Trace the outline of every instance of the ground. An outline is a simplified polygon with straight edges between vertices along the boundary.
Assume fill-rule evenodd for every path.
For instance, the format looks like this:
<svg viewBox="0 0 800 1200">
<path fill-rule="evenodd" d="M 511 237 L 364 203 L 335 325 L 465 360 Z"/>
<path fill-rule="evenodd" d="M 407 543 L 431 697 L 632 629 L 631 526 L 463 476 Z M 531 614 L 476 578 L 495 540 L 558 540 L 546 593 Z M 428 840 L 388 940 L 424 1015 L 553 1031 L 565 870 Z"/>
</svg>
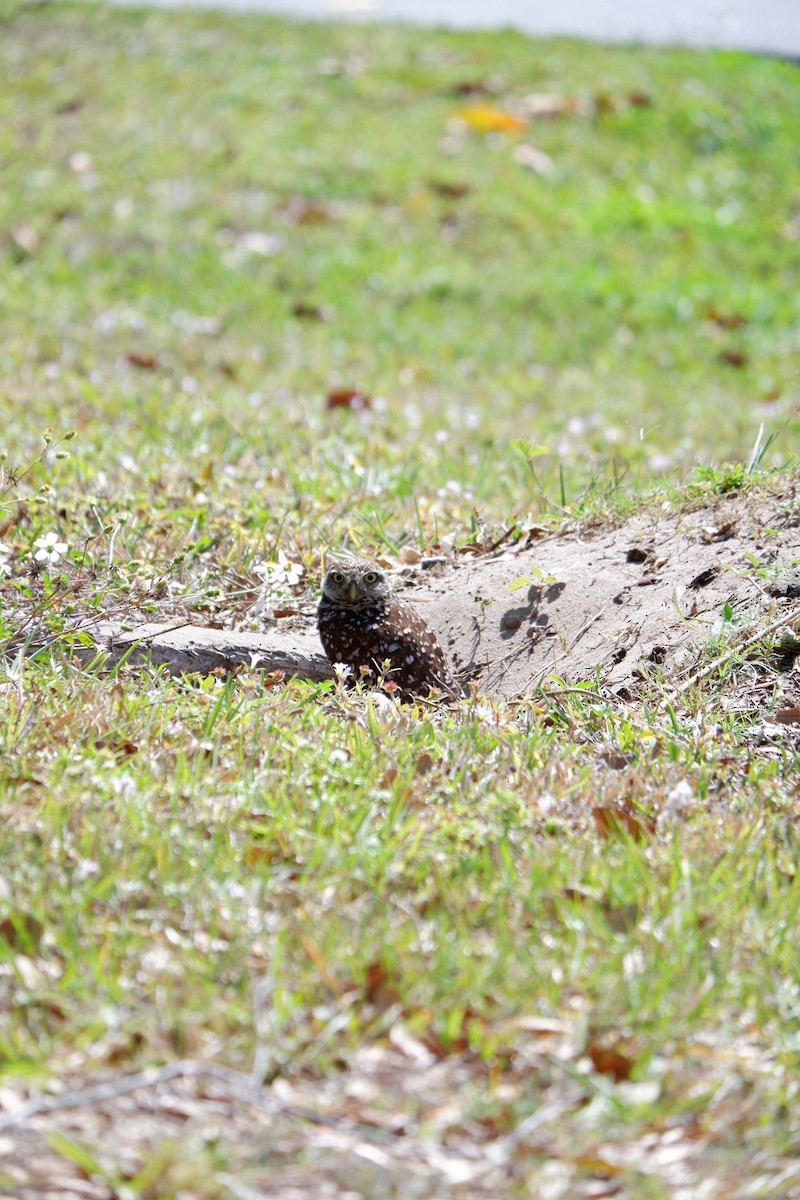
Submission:
<svg viewBox="0 0 800 1200">
<path fill-rule="evenodd" d="M 480 1196 L 716 1200 L 799 1196 L 798 1042 L 797 380 L 800 72 L 776 60 L 418 30 L 9 0 L 0 6 L 0 416 L 0 1193 L 16 1200 L 230 1200 Z M 399 705 L 332 680 L 313 628 L 321 571 L 335 552 L 379 556 L 438 632 L 469 683 L 461 703 Z M 120 655 L 121 642 L 154 623 L 180 626 L 191 655 L 154 640 Z"/>
</svg>

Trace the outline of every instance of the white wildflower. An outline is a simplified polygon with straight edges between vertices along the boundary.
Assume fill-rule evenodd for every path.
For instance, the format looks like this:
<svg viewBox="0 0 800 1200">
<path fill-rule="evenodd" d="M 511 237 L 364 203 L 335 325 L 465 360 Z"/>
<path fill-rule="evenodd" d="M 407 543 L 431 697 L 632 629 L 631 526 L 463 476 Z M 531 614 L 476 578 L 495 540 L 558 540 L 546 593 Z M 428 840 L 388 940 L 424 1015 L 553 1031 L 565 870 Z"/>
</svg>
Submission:
<svg viewBox="0 0 800 1200">
<path fill-rule="evenodd" d="M 269 587 L 287 586 L 292 587 L 300 583 L 306 571 L 301 563 L 288 560 L 286 554 L 280 549 L 275 561 L 261 563 L 254 566 L 254 573 Z"/>
<path fill-rule="evenodd" d="M 67 543 L 60 541 L 58 535 L 52 531 L 34 541 L 34 546 L 37 547 L 34 557 L 36 561 L 56 563 L 60 557 L 66 553 L 68 549 Z"/>
</svg>

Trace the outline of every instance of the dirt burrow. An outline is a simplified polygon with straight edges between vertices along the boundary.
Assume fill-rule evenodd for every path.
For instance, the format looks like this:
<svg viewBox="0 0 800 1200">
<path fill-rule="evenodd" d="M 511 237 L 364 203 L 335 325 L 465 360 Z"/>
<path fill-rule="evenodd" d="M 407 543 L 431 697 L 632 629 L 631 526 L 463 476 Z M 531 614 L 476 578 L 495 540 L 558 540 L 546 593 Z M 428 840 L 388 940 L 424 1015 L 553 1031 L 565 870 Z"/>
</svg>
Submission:
<svg viewBox="0 0 800 1200">
<path fill-rule="evenodd" d="M 550 533 L 534 530 L 523 545 L 489 553 L 469 553 L 397 570 L 397 585 L 439 635 L 457 671 L 476 680 L 484 693 L 502 696 L 524 695 L 552 675 L 571 683 L 594 681 L 623 697 L 634 694 L 642 679 L 657 666 L 674 682 L 689 669 L 723 623 L 725 610 L 738 618 L 768 612 L 772 622 L 795 606 L 800 592 L 800 500 L 792 494 L 784 498 L 723 498 L 690 512 L 644 512 L 617 526 L 590 526 Z M 230 632 L 178 622 L 140 627 L 122 635 L 111 627 L 97 630 L 98 640 L 110 645 L 116 658 L 137 641 L 134 659 L 148 658 L 177 671 L 205 671 L 242 664 L 311 679 L 330 678 L 331 669 L 317 636 L 312 610 L 303 617 L 281 622 L 264 634 Z"/>
<path fill-rule="evenodd" d="M 616 692 L 632 691 L 648 671 L 660 665 L 672 679 L 691 664 L 723 623 L 726 604 L 739 617 L 758 610 L 787 608 L 800 593 L 800 504 L 773 499 L 753 509 L 746 499 L 736 497 L 690 513 L 644 513 L 617 527 L 589 528 L 547 535 L 532 544 L 490 557 L 462 558 L 455 564 L 412 573 L 421 586 L 408 594 L 440 636 L 457 667 L 475 673 L 485 691 L 506 696 L 524 693 L 553 674 L 569 682 L 596 680 Z M 520 578 L 532 581 L 517 591 L 509 587 Z"/>
</svg>

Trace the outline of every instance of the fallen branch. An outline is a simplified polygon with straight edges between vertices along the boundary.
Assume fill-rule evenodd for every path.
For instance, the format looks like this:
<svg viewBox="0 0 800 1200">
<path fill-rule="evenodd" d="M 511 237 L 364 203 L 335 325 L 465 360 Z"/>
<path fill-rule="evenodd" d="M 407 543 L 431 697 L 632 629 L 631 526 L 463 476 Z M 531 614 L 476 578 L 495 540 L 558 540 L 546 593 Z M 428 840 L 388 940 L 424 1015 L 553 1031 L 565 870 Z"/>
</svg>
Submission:
<svg viewBox="0 0 800 1200">
<path fill-rule="evenodd" d="M 99 626 L 92 633 L 98 648 L 105 650 L 112 664 L 123 660 L 132 663 L 148 662 L 166 666 L 170 673 L 209 673 L 219 669 L 232 670 L 241 665 L 318 682 L 333 677 L 332 667 L 322 651 L 316 632 L 292 631 L 291 636 L 272 631 L 261 634 L 210 629 L 184 623 L 179 625 L 148 624 L 123 632 L 112 626 Z"/>
<path fill-rule="evenodd" d="M 36 1118 L 64 1111 L 93 1107 L 143 1089 L 153 1089 L 177 1080 L 206 1078 L 212 1080 L 226 1099 L 248 1104 L 271 1117 L 299 1120 L 324 1128 L 326 1143 L 388 1169 L 394 1169 L 399 1161 L 414 1169 L 434 1170 L 454 1182 L 475 1181 L 498 1167 L 504 1166 L 506 1139 L 499 1139 L 490 1153 L 486 1146 L 476 1147 L 474 1152 L 446 1149 L 429 1140 L 419 1140 L 347 1119 L 321 1114 L 305 1107 L 278 1100 L 246 1074 L 214 1063 L 183 1060 L 167 1066 L 146 1070 L 54 1096 L 37 1095 L 10 1112 L 0 1115 L 0 1133 L 16 1128 Z"/>
<path fill-rule="evenodd" d="M 663 699 L 660 707 L 664 707 L 682 696 L 695 685 L 714 672 L 728 661 L 772 634 L 777 632 L 791 623 L 800 619 L 800 606 L 796 606 L 767 625 L 714 659 L 704 667 L 691 675 L 688 680 Z"/>
</svg>

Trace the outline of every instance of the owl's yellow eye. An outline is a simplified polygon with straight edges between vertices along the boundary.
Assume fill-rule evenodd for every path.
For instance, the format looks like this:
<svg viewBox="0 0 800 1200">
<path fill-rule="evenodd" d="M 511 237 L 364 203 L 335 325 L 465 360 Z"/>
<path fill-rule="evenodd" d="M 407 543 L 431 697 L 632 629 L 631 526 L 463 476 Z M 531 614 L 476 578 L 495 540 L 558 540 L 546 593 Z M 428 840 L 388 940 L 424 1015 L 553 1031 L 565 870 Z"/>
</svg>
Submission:
<svg viewBox="0 0 800 1200">
<path fill-rule="evenodd" d="M 364 582 L 368 585 L 372 585 L 377 582 L 378 576 L 375 572 L 369 572 L 364 575 Z"/>
<path fill-rule="evenodd" d="M 331 575 L 331 579 L 335 584 L 340 585 L 344 582 L 344 577 L 342 573 L 336 572 Z"/>
</svg>

